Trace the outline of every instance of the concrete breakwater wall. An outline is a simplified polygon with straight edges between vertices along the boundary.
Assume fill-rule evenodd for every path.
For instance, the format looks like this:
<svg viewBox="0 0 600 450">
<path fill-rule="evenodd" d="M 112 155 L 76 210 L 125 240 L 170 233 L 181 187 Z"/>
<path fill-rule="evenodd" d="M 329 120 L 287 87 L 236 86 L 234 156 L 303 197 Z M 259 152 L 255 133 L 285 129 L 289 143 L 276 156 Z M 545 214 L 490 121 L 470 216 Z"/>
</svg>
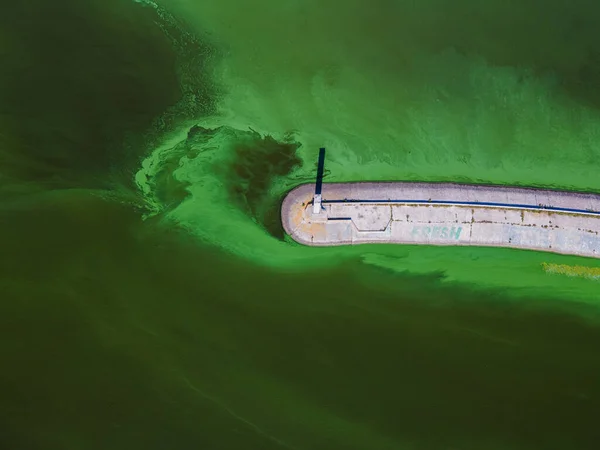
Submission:
<svg viewBox="0 0 600 450">
<path fill-rule="evenodd" d="M 284 230 L 296 241 L 304 245 L 325 246 L 376 243 L 493 246 L 518 248 L 594 257 L 600 257 L 600 195 L 569 192 L 495 186 L 487 186 L 446 183 L 416 183 L 406 182 L 374 183 L 328 183 L 321 186 L 322 205 L 315 212 L 313 202 L 315 184 L 301 185 L 289 192 L 283 202 L 281 213 Z"/>
</svg>

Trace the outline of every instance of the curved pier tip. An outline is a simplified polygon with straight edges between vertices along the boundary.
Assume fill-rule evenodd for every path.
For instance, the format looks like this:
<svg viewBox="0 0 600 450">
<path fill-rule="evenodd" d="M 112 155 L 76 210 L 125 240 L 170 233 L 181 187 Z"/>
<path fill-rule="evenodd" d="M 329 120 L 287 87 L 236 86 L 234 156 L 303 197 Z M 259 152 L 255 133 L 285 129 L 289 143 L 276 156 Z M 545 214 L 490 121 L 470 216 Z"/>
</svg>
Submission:
<svg viewBox="0 0 600 450">
<path fill-rule="evenodd" d="M 315 185 L 308 183 L 292 189 L 283 200 L 281 211 L 282 224 L 287 234 L 301 244 L 312 246 L 330 246 L 369 243 L 383 243 L 441 245 L 460 245 L 509 247 L 600 258 L 600 195 L 596 194 L 508 187 L 449 183 L 390 182 L 323 183 L 325 148 L 320 148 Z"/>
</svg>

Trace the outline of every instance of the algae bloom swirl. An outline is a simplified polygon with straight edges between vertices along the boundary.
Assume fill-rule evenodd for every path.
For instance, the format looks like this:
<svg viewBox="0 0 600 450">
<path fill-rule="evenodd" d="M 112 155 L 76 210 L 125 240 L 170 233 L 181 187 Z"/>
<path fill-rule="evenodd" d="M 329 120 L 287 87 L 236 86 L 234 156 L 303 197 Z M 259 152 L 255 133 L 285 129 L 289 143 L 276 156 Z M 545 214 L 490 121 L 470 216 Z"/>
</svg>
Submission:
<svg viewBox="0 0 600 450">
<path fill-rule="evenodd" d="M 309 271 L 322 266 L 336 266 L 351 260 L 399 274 L 435 275 L 445 282 L 514 289 L 596 303 L 597 280 L 573 279 L 543 269 L 542 263 L 599 267 L 600 261 L 593 257 L 597 251 L 595 218 L 584 214 L 588 208 L 597 211 L 597 205 L 566 201 L 554 204 L 546 198 L 516 199 L 529 207 L 522 218 L 501 187 L 579 192 L 584 196 L 600 192 L 598 175 L 600 112 L 564 91 L 558 78 L 539 74 L 524 66 L 510 67 L 457 51 L 450 44 L 412 54 L 403 70 L 373 64 L 336 41 L 317 47 L 292 39 L 296 29 L 279 24 L 277 43 L 297 42 L 297 51 L 276 59 L 272 52 L 273 35 L 267 41 L 249 29 L 247 21 L 228 28 L 219 25 L 233 19 L 222 9 L 182 2 L 166 2 L 173 14 L 193 18 L 190 26 L 214 47 L 208 72 L 218 92 L 213 108 L 199 110 L 191 64 L 182 78 L 182 92 L 192 92 L 161 120 L 172 125 L 168 132 L 158 133 L 134 179 L 149 210 L 146 220 L 155 217 L 183 228 L 200 241 L 248 261 L 278 271 Z M 391 234 L 407 218 L 401 230 L 403 245 L 373 245 L 374 238 L 359 246 L 314 247 L 302 245 L 287 236 L 281 222 L 281 206 L 287 194 L 315 182 L 315 157 L 319 147 L 327 148 L 327 165 L 324 175 L 323 200 L 338 230 L 349 224 L 342 219 L 353 216 L 341 204 L 327 203 L 329 192 L 335 184 L 361 181 L 397 183 L 443 183 L 498 186 L 497 195 L 468 200 L 506 205 L 393 205 L 380 221 L 392 220 Z M 391 200 L 457 201 L 433 189 L 411 197 L 400 196 Z M 419 244 L 463 243 L 470 242 L 491 247 Z M 370 204 L 375 217 L 388 206 Z M 557 206 L 573 212 L 534 208 L 540 206 Z M 433 220 L 423 210 L 447 215 Z M 525 251 L 545 249 L 577 255 Z M 569 250 L 570 241 L 588 253 Z M 507 242 L 517 249 L 493 247 Z M 586 216 L 570 224 L 577 213 Z M 283 24 L 290 16 L 279 12 Z"/>
</svg>

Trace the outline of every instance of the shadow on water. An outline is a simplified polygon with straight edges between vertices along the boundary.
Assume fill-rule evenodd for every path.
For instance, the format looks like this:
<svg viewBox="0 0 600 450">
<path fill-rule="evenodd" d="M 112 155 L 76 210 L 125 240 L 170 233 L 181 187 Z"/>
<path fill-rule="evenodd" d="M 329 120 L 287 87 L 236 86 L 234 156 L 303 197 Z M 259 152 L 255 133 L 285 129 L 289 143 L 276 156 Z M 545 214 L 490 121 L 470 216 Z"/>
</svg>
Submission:
<svg viewBox="0 0 600 450">
<path fill-rule="evenodd" d="M 295 167 L 300 165 L 301 161 L 295 154 L 301 144 L 294 142 L 279 142 L 269 136 L 262 137 L 257 133 L 253 132 L 248 143 L 240 143 L 235 146 L 235 160 L 230 167 L 230 194 L 234 202 L 259 223 L 272 235 L 282 240 L 284 236 L 284 232 L 280 216 L 280 208 L 283 197 L 277 198 L 270 193 L 269 189 L 273 180 L 277 177 L 287 176 Z"/>
<path fill-rule="evenodd" d="M 245 214 L 274 237 L 282 240 L 285 236 L 280 216 L 281 203 L 285 194 L 277 195 L 272 192 L 273 184 L 278 178 L 287 176 L 302 162 L 295 153 L 301 145 L 288 136 L 279 142 L 270 136 L 263 136 L 252 130 L 244 131 L 225 126 L 211 129 L 196 125 L 188 129 L 187 138 L 177 144 L 160 157 L 160 165 L 157 172 L 152 175 L 153 194 L 164 207 L 164 211 L 172 210 L 190 195 L 188 190 L 190 183 L 178 179 L 174 172 L 180 167 L 182 159 L 193 160 L 197 158 L 209 167 L 200 167 L 201 170 L 206 170 L 212 175 L 217 175 L 228 195 L 229 202 Z"/>
</svg>

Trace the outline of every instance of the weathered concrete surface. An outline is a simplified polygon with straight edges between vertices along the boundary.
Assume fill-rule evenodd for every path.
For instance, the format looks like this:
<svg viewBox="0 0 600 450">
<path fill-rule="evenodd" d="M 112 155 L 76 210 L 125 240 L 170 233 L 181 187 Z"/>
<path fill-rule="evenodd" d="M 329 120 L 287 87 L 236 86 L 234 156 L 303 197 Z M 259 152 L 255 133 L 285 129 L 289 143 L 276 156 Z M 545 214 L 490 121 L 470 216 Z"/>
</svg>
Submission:
<svg viewBox="0 0 600 450">
<path fill-rule="evenodd" d="M 326 246 L 368 243 L 389 243 L 449 245 L 502 246 L 600 258 L 600 195 L 531 189 L 439 183 L 434 184 L 396 182 L 392 183 L 339 183 L 323 184 L 322 193 L 323 203 L 321 213 L 315 214 L 312 206 L 315 184 L 308 184 L 292 189 L 282 203 L 282 222 L 285 230 L 294 240 L 305 245 Z M 564 208 L 572 211 L 547 210 L 543 208 Z M 480 203 L 496 203 L 502 206 L 484 205 Z M 441 201 L 449 204 L 432 204 Z"/>
</svg>

